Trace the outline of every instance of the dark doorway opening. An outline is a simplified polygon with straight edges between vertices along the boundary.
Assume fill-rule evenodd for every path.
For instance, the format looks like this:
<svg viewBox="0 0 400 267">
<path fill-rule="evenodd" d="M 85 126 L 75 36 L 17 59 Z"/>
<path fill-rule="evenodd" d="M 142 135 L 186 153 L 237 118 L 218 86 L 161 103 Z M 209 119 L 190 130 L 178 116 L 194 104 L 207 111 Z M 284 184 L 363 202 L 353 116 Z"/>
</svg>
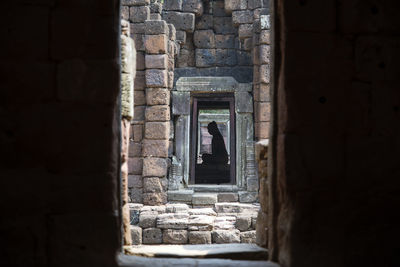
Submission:
<svg viewBox="0 0 400 267">
<path fill-rule="evenodd" d="M 204 94 L 192 97 L 191 143 L 191 161 L 190 180 L 191 184 L 235 184 L 235 170 L 236 166 L 235 149 L 235 143 L 236 139 L 235 132 L 235 123 L 234 96 L 231 94 Z"/>
</svg>

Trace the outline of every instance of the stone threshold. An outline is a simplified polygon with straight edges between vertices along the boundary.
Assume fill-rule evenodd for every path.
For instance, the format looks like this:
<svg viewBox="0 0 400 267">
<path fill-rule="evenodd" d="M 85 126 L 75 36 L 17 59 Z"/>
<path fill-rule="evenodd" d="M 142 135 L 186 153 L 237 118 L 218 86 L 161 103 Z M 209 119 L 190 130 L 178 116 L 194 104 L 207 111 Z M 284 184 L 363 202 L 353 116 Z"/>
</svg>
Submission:
<svg viewBox="0 0 400 267">
<path fill-rule="evenodd" d="M 136 256 L 160 258 L 213 258 L 237 260 L 243 260 L 266 261 L 268 258 L 268 253 L 266 249 L 260 247 L 255 244 L 235 243 L 231 243 L 229 244 L 211 244 L 189 245 L 148 245 L 128 246 L 124 247 L 126 254 Z"/>
</svg>

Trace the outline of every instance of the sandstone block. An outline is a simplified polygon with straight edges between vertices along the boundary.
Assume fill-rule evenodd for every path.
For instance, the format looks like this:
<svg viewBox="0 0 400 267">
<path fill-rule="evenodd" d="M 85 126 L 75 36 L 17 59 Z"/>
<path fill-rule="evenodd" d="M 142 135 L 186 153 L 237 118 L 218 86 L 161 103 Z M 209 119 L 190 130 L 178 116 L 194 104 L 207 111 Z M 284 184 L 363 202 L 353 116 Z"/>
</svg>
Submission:
<svg viewBox="0 0 400 267">
<path fill-rule="evenodd" d="M 156 13 L 150 13 L 150 20 L 161 21 L 162 18 L 160 14 Z M 155 3 L 158 4 L 160 3 Z"/>
<path fill-rule="evenodd" d="M 260 66 L 260 82 L 265 83 L 270 83 L 270 66 L 269 64 L 265 64 Z"/>
<path fill-rule="evenodd" d="M 146 121 L 169 121 L 170 119 L 170 107 L 166 105 L 155 105 L 153 106 L 149 106 L 146 108 L 145 117 Z"/>
<path fill-rule="evenodd" d="M 177 63 L 176 63 L 178 68 L 188 67 L 192 67 L 195 66 L 195 55 L 194 50 L 181 49 L 180 53 L 177 59 Z"/>
<path fill-rule="evenodd" d="M 247 51 L 251 51 L 253 48 L 253 39 L 251 38 L 245 38 L 240 41 L 244 44 L 240 47 L 244 50 Z M 257 45 L 256 47 L 258 48 Z"/>
<path fill-rule="evenodd" d="M 167 24 L 169 29 L 169 40 L 174 41 L 176 40 L 176 29 L 174 25 L 172 24 Z"/>
<path fill-rule="evenodd" d="M 270 121 L 270 115 L 271 107 L 270 102 L 256 102 L 255 109 L 255 119 L 257 122 L 266 121 Z"/>
<path fill-rule="evenodd" d="M 216 49 L 216 65 L 219 66 L 235 66 L 237 63 L 237 55 L 236 50 L 232 49 Z"/>
<path fill-rule="evenodd" d="M 269 129 L 270 125 L 269 122 L 256 122 L 255 125 L 255 136 L 259 138 L 260 139 L 265 139 L 269 138 Z"/>
<path fill-rule="evenodd" d="M 196 22 L 196 29 L 199 30 L 203 30 L 212 29 L 213 27 L 213 17 L 212 15 L 204 14 Z"/>
<path fill-rule="evenodd" d="M 121 6 L 121 18 L 125 20 L 129 20 L 129 7 L 127 6 Z"/>
<path fill-rule="evenodd" d="M 150 5 L 150 12 L 154 14 L 154 13 L 157 14 L 161 14 L 161 13 L 163 9 L 163 3 L 159 2 L 152 2 Z"/>
<path fill-rule="evenodd" d="M 137 142 L 130 142 L 129 147 L 129 157 L 139 157 L 143 154 L 141 153 L 142 151 L 142 147 L 141 143 Z"/>
<path fill-rule="evenodd" d="M 182 10 L 182 6 L 183 2 L 182 0 L 166 0 L 164 4 L 164 9 L 170 11 L 180 11 Z"/>
<path fill-rule="evenodd" d="M 196 30 L 193 35 L 194 45 L 198 48 L 215 48 L 215 36 L 213 30 Z"/>
<path fill-rule="evenodd" d="M 218 214 L 211 208 L 192 208 L 194 209 L 190 209 L 189 212 L 190 215 L 204 215 L 211 216 L 215 216 Z"/>
<path fill-rule="evenodd" d="M 190 231 L 189 234 L 189 243 L 192 244 L 211 244 L 211 232 L 209 231 Z"/>
<path fill-rule="evenodd" d="M 132 6 L 129 11 L 130 13 L 129 17 L 131 22 L 137 23 L 144 22 L 150 18 L 150 8 L 147 6 Z"/>
<path fill-rule="evenodd" d="M 257 202 L 258 200 L 258 192 L 254 192 L 240 191 L 239 194 L 239 201 L 243 203 L 250 203 Z"/>
<path fill-rule="evenodd" d="M 256 231 L 254 230 L 250 231 L 242 232 L 240 234 L 240 242 L 243 243 L 256 243 Z"/>
<path fill-rule="evenodd" d="M 168 56 L 165 54 L 161 54 L 163 55 L 146 55 L 145 58 L 145 65 L 147 69 L 167 69 L 168 65 Z"/>
<path fill-rule="evenodd" d="M 179 230 L 167 229 L 163 231 L 163 243 L 168 244 L 186 244 L 188 241 L 188 235 L 187 230 Z"/>
<path fill-rule="evenodd" d="M 159 192 L 157 193 L 143 193 L 143 203 L 146 205 L 161 205 L 166 203 L 167 201 L 167 196 L 165 192 Z"/>
<path fill-rule="evenodd" d="M 166 212 L 169 213 L 183 213 L 188 212 L 189 208 L 187 204 L 176 203 L 169 203 L 171 204 L 166 204 Z"/>
<path fill-rule="evenodd" d="M 271 44 L 270 37 L 270 31 L 268 30 L 261 30 L 260 36 L 259 38 L 260 44 L 265 44 L 269 45 Z"/>
<path fill-rule="evenodd" d="M 174 71 L 168 71 L 168 88 L 171 89 L 173 88 L 174 76 Z"/>
<path fill-rule="evenodd" d="M 237 202 L 238 200 L 238 194 L 236 193 L 219 193 L 218 196 L 218 202 Z"/>
<path fill-rule="evenodd" d="M 215 35 L 215 46 L 216 48 L 233 49 L 235 48 L 235 36 L 231 34 L 230 35 L 226 35 L 219 34 Z"/>
<path fill-rule="evenodd" d="M 165 34 L 169 35 L 169 29 L 167 23 L 163 20 L 149 20 L 145 21 L 145 34 L 148 35 L 154 35 Z"/>
<path fill-rule="evenodd" d="M 185 0 L 184 2 L 183 0 L 182 10 L 185 12 L 189 12 L 193 13 L 198 17 L 202 15 L 204 10 L 203 7 L 203 2 L 200 0 Z"/>
<path fill-rule="evenodd" d="M 266 102 L 270 101 L 270 88 L 269 84 L 262 83 L 262 84 L 255 85 L 253 90 L 254 98 L 255 101 L 261 101 Z"/>
<path fill-rule="evenodd" d="M 243 10 L 247 9 L 247 0 L 225 0 L 224 3 L 224 8 L 227 13 L 230 14 L 235 10 Z"/>
<path fill-rule="evenodd" d="M 235 34 L 236 32 L 236 30 L 234 26 L 233 27 L 232 18 L 230 17 L 213 17 L 214 32 L 217 34 Z"/>
<path fill-rule="evenodd" d="M 139 226 L 142 228 L 154 228 L 156 227 L 156 223 L 157 215 L 155 214 L 141 214 L 139 218 Z"/>
<path fill-rule="evenodd" d="M 131 31 L 130 29 L 131 34 L 143 34 L 141 35 L 145 34 L 145 23 L 130 23 L 130 27 Z"/>
<path fill-rule="evenodd" d="M 214 17 L 226 17 L 227 14 L 226 13 L 224 7 L 224 1 L 214 1 L 213 4 L 213 8 L 212 12 Z"/>
<path fill-rule="evenodd" d="M 133 140 L 136 142 L 138 142 L 142 140 L 143 136 L 143 125 L 138 124 L 134 124 L 132 128 L 133 130 Z"/>
<path fill-rule="evenodd" d="M 146 101 L 147 105 L 168 105 L 170 102 L 170 94 L 169 90 L 162 88 L 147 88 L 146 91 Z"/>
<path fill-rule="evenodd" d="M 165 206 L 144 206 L 140 209 L 140 213 L 143 214 L 162 214 L 166 212 L 166 210 Z"/>
<path fill-rule="evenodd" d="M 262 15 L 260 16 L 261 30 L 269 30 L 270 28 L 270 15 Z"/>
<path fill-rule="evenodd" d="M 166 54 L 168 50 L 168 36 L 165 34 L 160 34 L 156 35 L 146 35 L 144 39 L 144 46 L 147 53 L 152 54 Z"/>
<path fill-rule="evenodd" d="M 128 191 L 128 195 L 130 199 L 130 202 L 137 203 L 142 203 L 143 201 L 143 192 L 142 188 L 130 188 Z"/>
<path fill-rule="evenodd" d="M 130 232 L 133 246 L 134 245 L 141 245 L 142 243 L 142 228 L 140 227 L 131 225 L 130 228 Z"/>
<path fill-rule="evenodd" d="M 263 64 L 269 64 L 270 62 L 270 46 L 268 45 L 260 45 L 259 48 L 259 53 L 260 63 Z"/>
<path fill-rule="evenodd" d="M 176 33 L 176 40 L 180 45 L 181 43 L 181 45 L 186 43 L 186 33 L 185 31 L 177 30 Z"/>
<path fill-rule="evenodd" d="M 134 114 L 133 121 L 136 122 L 144 121 L 145 117 L 144 114 L 145 116 L 145 106 L 135 106 L 134 109 Z"/>
<path fill-rule="evenodd" d="M 193 196 L 192 201 L 193 205 L 212 205 L 216 203 L 217 201 L 217 194 L 199 193 L 195 193 Z"/>
<path fill-rule="evenodd" d="M 145 105 L 146 104 L 145 95 L 144 91 L 136 91 L 134 94 L 134 105 L 137 106 Z"/>
<path fill-rule="evenodd" d="M 160 214 L 157 218 L 157 226 L 158 228 L 167 229 L 187 229 L 189 215 L 186 213 L 167 213 L 165 214 Z"/>
<path fill-rule="evenodd" d="M 141 34 L 136 34 L 132 33 L 132 27 L 131 30 L 131 37 L 134 41 L 136 50 L 139 51 L 143 51 L 145 50 L 144 45 L 144 36 Z"/>
<path fill-rule="evenodd" d="M 215 218 L 215 216 L 199 215 L 190 215 L 188 225 L 188 229 L 192 231 L 194 230 L 207 231 L 213 230 L 213 225 Z"/>
<path fill-rule="evenodd" d="M 252 57 L 250 52 L 244 51 L 238 51 L 237 54 L 238 64 L 242 66 L 251 66 L 252 64 Z"/>
<path fill-rule="evenodd" d="M 167 160 L 163 158 L 144 158 L 143 161 L 143 177 L 153 177 L 151 176 L 158 177 L 165 177 L 167 173 Z"/>
<path fill-rule="evenodd" d="M 136 158 L 137 157 L 133 158 L 129 158 L 128 161 L 128 173 L 131 174 L 141 175 L 142 171 L 142 159 L 140 158 Z"/>
<path fill-rule="evenodd" d="M 177 30 L 189 32 L 193 32 L 195 24 L 195 15 L 191 13 L 183 13 L 172 11 L 168 11 L 164 13 L 164 17 L 163 18 L 169 23 L 173 24 Z"/>
<path fill-rule="evenodd" d="M 210 67 L 215 65 L 216 63 L 217 58 L 216 57 L 216 53 L 215 49 L 196 49 L 195 55 L 196 59 L 196 67 Z"/>
<path fill-rule="evenodd" d="M 121 3 L 122 6 L 141 6 L 150 4 L 150 0 L 122 0 Z"/>
<path fill-rule="evenodd" d="M 212 232 L 212 237 L 213 243 L 221 244 L 226 243 L 240 243 L 240 231 L 238 230 L 216 230 Z"/>
<path fill-rule="evenodd" d="M 170 123 L 168 122 L 146 122 L 145 127 L 145 138 L 148 139 L 155 139 L 168 140 L 170 135 Z"/>
<path fill-rule="evenodd" d="M 155 228 L 149 228 L 143 230 L 143 244 L 161 244 L 162 242 L 162 233 L 161 229 Z"/>
<path fill-rule="evenodd" d="M 260 208 L 260 204 L 254 204 L 236 203 L 216 203 L 215 205 L 215 209 L 217 213 L 257 213 Z"/>
<path fill-rule="evenodd" d="M 237 217 L 236 221 L 236 225 L 235 225 L 238 230 L 242 231 L 246 231 L 250 228 L 251 224 L 251 217 L 247 215 L 241 215 Z"/>
<path fill-rule="evenodd" d="M 136 74 L 134 81 L 134 89 L 135 91 L 140 90 L 144 90 L 145 88 L 145 71 L 137 71 Z"/>
<path fill-rule="evenodd" d="M 143 206 L 143 204 L 132 203 L 128 203 L 129 207 L 130 215 L 130 224 L 133 225 L 138 225 L 139 221 L 139 218 L 140 210 Z"/>
<path fill-rule="evenodd" d="M 231 230 L 235 229 L 236 219 L 236 217 L 234 216 L 220 216 L 220 213 L 219 216 L 216 217 L 214 221 L 214 229 L 217 230 Z"/>
<path fill-rule="evenodd" d="M 142 188 L 143 184 L 141 175 L 128 175 L 128 188 Z"/>
<path fill-rule="evenodd" d="M 253 20 L 253 12 L 249 10 L 244 10 L 242 11 L 233 11 L 232 14 L 232 21 L 234 26 L 239 26 L 239 24 L 251 24 Z"/>
<path fill-rule="evenodd" d="M 144 178 L 143 179 L 143 189 L 144 193 L 158 193 L 163 192 L 166 190 L 166 186 L 167 182 L 166 178 L 152 177 L 146 177 Z"/>
<path fill-rule="evenodd" d="M 168 158 L 169 142 L 168 140 L 151 140 L 145 139 L 143 142 L 142 156 L 145 157 L 153 157 Z"/>
<path fill-rule="evenodd" d="M 258 179 L 256 178 L 251 178 L 247 179 L 247 191 L 254 192 L 258 192 L 259 186 Z"/>
<path fill-rule="evenodd" d="M 239 29 L 238 34 L 240 39 L 248 38 L 252 37 L 253 24 L 241 24 L 239 27 Z"/>
<path fill-rule="evenodd" d="M 166 70 L 152 69 L 147 69 L 146 72 L 146 83 L 147 87 L 167 87 L 168 83 L 167 71 Z"/>
</svg>

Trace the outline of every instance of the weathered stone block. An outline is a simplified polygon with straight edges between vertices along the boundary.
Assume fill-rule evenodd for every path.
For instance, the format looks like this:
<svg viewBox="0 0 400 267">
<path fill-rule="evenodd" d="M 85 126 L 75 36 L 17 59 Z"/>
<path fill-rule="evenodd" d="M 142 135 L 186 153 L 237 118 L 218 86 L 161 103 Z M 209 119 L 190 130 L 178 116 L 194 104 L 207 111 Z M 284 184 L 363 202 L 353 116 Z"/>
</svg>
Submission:
<svg viewBox="0 0 400 267">
<path fill-rule="evenodd" d="M 256 20 L 260 19 L 260 16 L 263 15 L 268 15 L 269 13 L 269 4 L 265 6 L 264 3 L 262 8 L 258 8 L 254 10 L 253 11 L 253 19 Z M 268 0 L 263 0 L 266 1 L 270 1 Z"/>
<path fill-rule="evenodd" d="M 180 52 L 180 53 L 177 60 L 177 66 L 178 68 L 187 67 L 191 67 L 195 66 L 195 51 L 193 50 L 182 49 Z"/>
<path fill-rule="evenodd" d="M 158 193 L 143 193 L 143 203 L 146 205 L 161 205 L 166 203 L 167 201 L 167 196 L 165 192 L 160 192 Z"/>
<path fill-rule="evenodd" d="M 232 14 L 232 21 L 234 26 L 239 26 L 239 24 L 251 24 L 253 20 L 253 12 L 249 10 L 244 10 L 242 11 L 233 11 Z"/>
<path fill-rule="evenodd" d="M 130 223 L 132 225 L 137 225 L 139 222 L 139 218 L 140 210 L 143 206 L 143 204 L 132 203 L 128 203 L 129 207 Z"/>
<path fill-rule="evenodd" d="M 169 203 L 171 204 L 166 204 L 166 213 L 183 213 L 188 212 L 189 208 L 187 204 L 177 203 Z"/>
<path fill-rule="evenodd" d="M 192 200 L 193 190 L 185 190 L 173 191 L 169 190 L 168 193 L 168 201 L 173 201 L 191 203 Z"/>
<path fill-rule="evenodd" d="M 173 11 L 180 11 L 182 10 L 182 6 L 183 2 L 182 0 L 165 0 L 164 6 L 164 10 Z"/>
<path fill-rule="evenodd" d="M 163 9 L 163 4 L 159 2 L 152 2 L 150 5 L 150 9 L 151 15 L 153 14 L 161 14 L 161 13 Z M 160 15 L 160 19 L 157 20 L 161 20 L 161 15 Z"/>
<path fill-rule="evenodd" d="M 176 30 L 179 30 L 189 32 L 193 32 L 195 24 L 195 15 L 191 13 L 183 13 L 172 11 L 168 11 L 166 12 L 165 12 L 163 17 L 167 22 L 172 24 L 175 26 Z"/>
<path fill-rule="evenodd" d="M 204 14 L 196 22 L 196 29 L 199 30 L 203 30 L 212 29 L 213 27 L 213 17 L 212 15 Z"/>
<path fill-rule="evenodd" d="M 219 213 L 214 222 L 214 229 L 217 230 L 233 230 L 235 229 L 236 219 L 236 214 L 233 214 L 233 216 L 221 216 L 223 215 Z"/>
<path fill-rule="evenodd" d="M 235 102 L 237 112 L 245 113 L 249 113 L 253 112 L 253 103 L 252 98 L 250 93 L 246 92 L 235 92 L 236 104 Z"/>
<path fill-rule="evenodd" d="M 270 83 L 270 66 L 269 64 L 265 64 L 260 66 L 260 82 L 265 83 Z"/>
<path fill-rule="evenodd" d="M 236 193 L 219 193 L 218 196 L 218 202 L 237 202 L 238 200 L 238 194 Z"/>
<path fill-rule="evenodd" d="M 256 178 L 249 178 L 251 179 L 247 179 L 247 190 L 251 192 L 258 192 L 259 186 L 258 179 Z"/>
<path fill-rule="evenodd" d="M 188 243 L 188 235 L 187 230 L 179 230 L 167 229 L 163 231 L 163 243 L 168 244 L 184 244 Z"/>
<path fill-rule="evenodd" d="M 216 53 L 215 49 L 196 49 L 195 55 L 196 57 L 196 67 L 210 67 L 215 65 L 216 63 Z"/>
<path fill-rule="evenodd" d="M 213 8 L 212 12 L 214 17 L 226 17 L 227 15 L 224 8 L 224 1 L 214 1 L 212 5 Z"/>
<path fill-rule="evenodd" d="M 167 140 L 151 140 L 145 139 L 143 142 L 142 156 L 145 157 L 157 157 L 164 158 L 168 157 L 169 141 Z"/>
<path fill-rule="evenodd" d="M 219 66 L 235 66 L 237 63 L 237 55 L 236 50 L 232 49 L 217 49 L 215 50 L 216 56 L 216 65 Z"/>
<path fill-rule="evenodd" d="M 230 14 L 235 10 L 245 10 L 247 7 L 247 0 L 226 0 L 224 1 L 224 5 L 225 11 L 229 14 Z"/>
<path fill-rule="evenodd" d="M 167 23 L 163 20 L 149 20 L 145 21 L 145 33 L 148 35 L 154 35 L 165 34 L 169 35 L 169 29 Z"/>
<path fill-rule="evenodd" d="M 138 23 L 143 22 L 149 19 L 150 17 L 150 8 L 147 6 L 132 6 L 129 11 L 130 13 L 129 17 L 131 22 Z"/>
<path fill-rule="evenodd" d="M 133 136 L 133 140 L 136 142 L 138 142 L 142 140 L 143 138 L 143 125 L 135 124 L 132 126 Z"/>
<path fill-rule="evenodd" d="M 270 125 L 269 122 L 256 122 L 255 125 L 255 136 L 261 139 L 268 139 L 269 137 L 269 129 Z"/>
<path fill-rule="evenodd" d="M 133 246 L 134 245 L 141 245 L 142 243 L 142 228 L 140 227 L 131 225 L 130 228 L 130 232 Z"/>
<path fill-rule="evenodd" d="M 215 216 L 218 214 L 211 208 L 192 208 L 194 209 L 190 209 L 189 212 L 190 215 L 204 215 L 211 216 Z"/>
<path fill-rule="evenodd" d="M 129 158 L 128 161 L 128 173 L 131 174 L 141 175 L 142 171 L 142 159 L 140 158 L 136 158 L 137 157 L 133 158 Z"/>
<path fill-rule="evenodd" d="M 141 214 L 139 218 L 139 226 L 143 228 L 155 228 L 156 226 L 156 224 L 157 214 Z"/>
<path fill-rule="evenodd" d="M 162 214 L 166 212 L 166 210 L 165 206 L 143 206 L 140 210 L 141 214 Z"/>
<path fill-rule="evenodd" d="M 185 0 L 184 2 L 183 0 L 182 10 L 185 12 L 190 12 L 195 14 L 197 18 L 203 14 L 203 4 L 201 0 Z"/>
<path fill-rule="evenodd" d="M 215 216 L 199 215 L 190 215 L 188 225 L 188 229 L 191 230 L 200 230 L 204 231 L 206 230 L 208 231 L 213 230 L 213 225 L 215 218 Z"/>
<path fill-rule="evenodd" d="M 142 179 L 141 175 L 128 175 L 128 188 L 142 188 L 143 184 L 142 183 Z"/>
<path fill-rule="evenodd" d="M 250 203 L 257 202 L 258 200 L 258 192 L 254 192 L 240 191 L 239 194 L 239 201 L 243 203 Z"/>
<path fill-rule="evenodd" d="M 166 178 L 152 177 L 146 177 L 144 178 L 143 179 L 143 192 L 146 193 L 157 193 L 164 192 L 166 189 Z"/>
<path fill-rule="evenodd" d="M 143 230 L 143 244 L 161 244 L 162 242 L 162 233 L 161 229 L 155 228 L 149 228 Z"/>
<path fill-rule="evenodd" d="M 174 25 L 172 24 L 167 24 L 169 29 L 169 40 L 174 41 L 176 40 L 176 29 Z"/>
<path fill-rule="evenodd" d="M 239 29 L 238 34 L 240 39 L 247 38 L 248 38 L 252 37 L 253 25 L 251 24 L 241 24 L 239 27 Z"/>
<path fill-rule="evenodd" d="M 160 214 L 157 218 L 157 226 L 158 228 L 167 229 L 187 229 L 189 215 L 186 213 L 168 213 L 166 214 Z"/>
<path fill-rule="evenodd" d="M 242 231 L 246 231 L 250 228 L 251 224 L 251 217 L 247 215 L 240 215 L 242 216 L 238 216 L 236 220 L 236 224 L 235 225 L 238 230 Z"/>
<path fill-rule="evenodd" d="M 146 55 L 145 58 L 145 65 L 147 69 L 166 69 L 168 66 L 168 56 L 165 54 L 161 54 L 163 55 Z"/>
<path fill-rule="evenodd" d="M 240 236 L 241 243 L 256 243 L 256 231 L 254 230 L 250 231 L 242 232 L 241 231 Z"/>
<path fill-rule="evenodd" d="M 212 205 L 216 203 L 217 201 L 217 194 L 201 193 L 195 193 L 193 196 L 192 201 L 193 205 Z"/>
<path fill-rule="evenodd" d="M 141 143 L 137 142 L 130 142 L 129 147 L 129 157 L 139 157 L 141 156 L 141 152 L 142 148 Z"/>
<path fill-rule="evenodd" d="M 226 35 L 219 34 L 215 35 L 215 47 L 217 48 L 234 49 L 235 47 L 235 36 L 230 34 L 231 35 Z"/>
<path fill-rule="evenodd" d="M 259 48 L 259 53 L 260 63 L 263 64 L 269 64 L 270 62 L 270 46 L 268 45 L 260 45 Z"/>
<path fill-rule="evenodd" d="M 213 30 L 196 30 L 193 35 L 194 45 L 198 48 L 215 48 L 215 36 Z"/>
<path fill-rule="evenodd" d="M 170 131 L 170 127 L 169 122 L 146 122 L 145 127 L 145 138 L 150 139 L 168 140 L 169 139 Z"/>
<path fill-rule="evenodd" d="M 214 17 L 213 20 L 214 30 L 216 34 L 235 34 L 236 30 L 233 25 L 231 17 Z"/>
<path fill-rule="evenodd" d="M 145 105 L 146 104 L 145 95 L 144 91 L 136 91 L 134 94 L 134 105 L 137 106 Z"/>
<path fill-rule="evenodd" d="M 211 244 L 211 232 L 209 231 L 190 231 L 189 234 L 189 243 L 192 244 Z"/>
<path fill-rule="evenodd" d="M 255 118 L 256 122 L 266 121 L 270 121 L 270 113 L 271 109 L 270 102 L 255 102 Z"/>
<path fill-rule="evenodd" d="M 186 43 L 186 33 L 185 31 L 177 30 L 176 33 L 176 41 L 180 44 L 182 45 Z"/>
<path fill-rule="evenodd" d="M 216 230 L 212 232 L 212 237 L 213 243 L 221 244 L 226 243 L 240 243 L 240 231 L 238 230 Z"/>
<path fill-rule="evenodd" d="M 252 204 L 234 203 L 216 203 L 215 205 L 215 209 L 217 213 L 238 213 L 242 212 L 249 213 L 253 213 L 258 212 L 259 208 L 260 208 L 259 205 Z"/>
<path fill-rule="evenodd" d="M 161 16 L 160 14 L 156 13 L 150 13 L 150 20 L 155 20 L 160 21 L 162 17 Z"/>
<path fill-rule="evenodd" d="M 127 6 L 121 6 L 121 18 L 125 20 L 129 20 L 129 7 Z"/>
<path fill-rule="evenodd" d="M 262 15 L 260 16 L 261 30 L 269 30 L 270 28 L 270 15 Z"/>
<path fill-rule="evenodd" d="M 252 56 L 250 52 L 244 51 L 238 51 L 237 56 L 238 60 L 238 64 L 242 66 L 251 66 L 252 64 Z"/>
<path fill-rule="evenodd" d="M 145 24 L 143 23 L 130 23 L 130 30 L 131 34 L 144 34 L 145 32 Z"/>
<path fill-rule="evenodd" d="M 152 69 L 147 69 L 146 72 L 146 83 L 147 87 L 167 87 L 168 83 L 167 71 L 166 70 Z"/>
<path fill-rule="evenodd" d="M 146 35 L 144 38 L 144 46 L 147 53 L 152 54 L 166 54 L 168 50 L 168 35 L 164 34 L 160 34 L 156 35 Z"/>
<path fill-rule="evenodd" d="M 248 0 L 248 9 L 252 9 L 251 10 L 262 7 L 262 0 Z"/>
<path fill-rule="evenodd" d="M 143 161 L 143 177 L 153 177 L 151 176 L 158 177 L 165 177 L 167 173 L 167 160 L 163 158 L 144 158 Z"/>
<path fill-rule="evenodd" d="M 259 40 L 260 42 L 260 44 L 266 44 L 270 45 L 271 44 L 270 35 L 270 31 L 268 30 L 262 30 L 260 34 Z"/>
<path fill-rule="evenodd" d="M 170 94 L 169 90 L 162 88 L 147 88 L 146 91 L 146 99 L 147 105 L 168 105 L 170 101 Z"/>
<path fill-rule="evenodd" d="M 150 0 L 122 0 L 121 5 L 124 6 L 141 6 L 150 4 Z"/>
<path fill-rule="evenodd" d="M 142 188 L 131 188 L 128 190 L 128 194 L 131 202 L 136 203 L 143 203 L 143 192 Z"/>
<path fill-rule="evenodd" d="M 173 88 L 174 78 L 174 71 L 168 71 L 168 88 L 171 89 Z"/>
<path fill-rule="evenodd" d="M 170 107 L 167 105 L 155 105 L 153 106 L 149 106 L 146 108 L 145 117 L 146 121 L 169 121 L 170 119 Z"/>
<path fill-rule="evenodd" d="M 146 86 L 145 77 L 145 71 L 137 71 L 136 74 L 134 81 L 134 89 L 135 91 L 140 90 L 144 90 Z"/>
<path fill-rule="evenodd" d="M 252 38 L 245 38 L 243 39 L 242 40 L 243 43 L 242 48 L 246 51 L 251 51 L 253 47 L 253 42 Z"/>
</svg>

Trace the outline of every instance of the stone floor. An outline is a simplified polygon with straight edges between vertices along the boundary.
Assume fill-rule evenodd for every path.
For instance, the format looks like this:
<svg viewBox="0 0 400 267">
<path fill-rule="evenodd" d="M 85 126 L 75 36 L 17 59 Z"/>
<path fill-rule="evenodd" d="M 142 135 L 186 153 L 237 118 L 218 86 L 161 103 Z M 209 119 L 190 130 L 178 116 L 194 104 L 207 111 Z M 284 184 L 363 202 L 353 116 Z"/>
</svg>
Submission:
<svg viewBox="0 0 400 267">
<path fill-rule="evenodd" d="M 187 204 L 167 204 L 163 206 L 144 206 L 141 204 L 130 204 L 131 220 L 131 234 L 134 245 L 149 244 L 202 244 L 247 243 L 255 243 L 256 233 L 255 228 L 257 215 L 260 208 L 259 203 L 247 204 L 235 202 L 223 202 L 208 206 L 189 207 Z"/>
</svg>

